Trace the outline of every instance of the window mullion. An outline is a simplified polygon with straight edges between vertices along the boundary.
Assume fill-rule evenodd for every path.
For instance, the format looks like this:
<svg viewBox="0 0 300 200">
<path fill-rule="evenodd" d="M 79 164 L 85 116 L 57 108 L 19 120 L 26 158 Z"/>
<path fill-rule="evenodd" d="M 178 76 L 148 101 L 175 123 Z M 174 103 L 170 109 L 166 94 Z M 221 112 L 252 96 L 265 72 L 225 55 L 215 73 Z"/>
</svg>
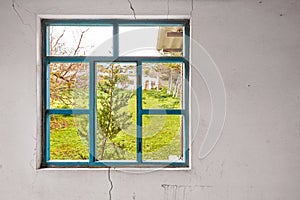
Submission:
<svg viewBox="0 0 300 200">
<path fill-rule="evenodd" d="M 97 113 L 96 106 L 96 97 L 97 99 L 96 90 L 96 71 L 95 62 L 92 62 L 92 61 L 88 64 L 90 65 L 89 90 L 89 162 L 92 163 L 96 161 L 96 111 Z"/>
<path fill-rule="evenodd" d="M 138 163 L 142 163 L 142 62 L 139 60 L 137 64 L 138 65 L 137 68 L 137 137 L 136 141 L 137 149 L 137 161 Z"/>
<path fill-rule="evenodd" d="M 45 120 L 45 124 L 44 131 L 45 129 L 44 141 L 45 147 L 44 145 L 45 158 L 45 162 L 48 162 L 50 159 L 50 114 L 46 112 L 50 107 L 50 75 L 49 62 L 45 60 L 46 55 L 48 55 L 50 51 L 49 38 L 49 27 L 45 25 L 43 25 L 43 32 L 42 32 L 44 40 L 43 43 L 43 74 L 44 76 L 43 85 L 45 89 L 44 96 L 44 109 L 43 111 L 45 115 L 44 122 Z"/>
<path fill-rule="evenodd" d="M 113 55 L 114 59 L 118 58 L 119 56 L 119 24 L 115 23 L 113 25 Z"/>
<path fill-rule="evenodd" d="M 189 52 L 190 48 L 189 50 L 190 46 L 190 30 L 189 23 L 186 23 L 184 27 L 184 46 L 183 44 L 184 48 L 184 58 L 187 60 L 189 60 L 189 54 L 190 50 Z"/>
<path fill-rule="evenodd" d="M 45 132 L 46 132 L 45 137 L 45 154 L 46 152 L 45 160 L 47 163 L 50 159 L 50 114 L 46 114 L 45 119 L 46 123 Z"/>
<path fill-rule="evenodd" d="M 184 160 L 188 166 L 189 156 L 189 107 L 189 81 L 190 65 L 189 61 L 190 57 L 190 27 L 189 23 L 185 23 L 184 30 L 185 31 L 184 36 L 184 59 L 185 57 L 184 66 L 184 85 L 183 92 L 184 90 L 183 100 L 183 104 L 185 112 L 184 113 L 184 122 L 183 124 L 184 128 L 182 133 L 182 140 L 181 140 L 183 144 L 182 147 L 182 151 L 184 159 Z"/>
<path fill-rule="evenodd" d="M 87 109 L 47 109 L 46 112 L 50 114 L 60 114 L 65 115 L 80 114 L 89 114 L 89 110 Z"/>
<path fill-rule="evenodd" d="M 46 89 L 45 92 L 45 102 L 44 100 L 45 106 L 44 104 L 45 120 L 46 124 L 45 129 L 45 154 L 46 152 L 45 160 L 46 162 L 50 160 L 50 115 L 47 111 L 50 107 L 50 74 L 49 63 L 44 60 L 44 65 L 45 81 L 44 79 Z"/>
<path fill-rule="evenodd" d="M 182 133 L 183 137 L 182 139 L 183 145 L 182 144 L 184 160 L 186 162 L 190 161 L 189 160 L 189 119 L 189 83 L 190 63 L 187 61 L 185 61 L 184 66 L 184 86 L 183 91 L 184 91 L 183 95 L 184 111 L 184 124 L 183 122 L 184 129 Z M 189 58 L 188 56 L 187 60 Z"/>
</svg>

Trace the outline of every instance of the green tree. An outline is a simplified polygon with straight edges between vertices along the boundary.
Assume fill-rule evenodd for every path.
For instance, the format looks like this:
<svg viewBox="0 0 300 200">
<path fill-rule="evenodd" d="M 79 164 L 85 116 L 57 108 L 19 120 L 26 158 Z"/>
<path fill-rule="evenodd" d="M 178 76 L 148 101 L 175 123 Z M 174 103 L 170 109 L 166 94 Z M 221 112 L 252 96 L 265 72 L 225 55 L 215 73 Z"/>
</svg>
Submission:
<svg viewBox="0 0 300 200">
<path fill-rule="evenodd" d="M 122 86 L 127 85 L 123 83 L 126 78 L 127 77 L 120 73 L 120 67 L 113 64 L 111 64 L 108 69 L 109 69 L 109 75 L 104 76 L 98 81 L 97 92 L 97 127 L 97 138 L 99 142 L 97 144 L 98 160 L 109 159 L 123 159 L 126 157 L 126 153 L 122 146 L 118 146 L 113 139 L 123 130 L 127 128 L 131 125 L 131 121 L 132 115 L 124 110 L 128 106 L 128 102 L 132 95 L 132 92 L 123 89 Z"/>
</svg>

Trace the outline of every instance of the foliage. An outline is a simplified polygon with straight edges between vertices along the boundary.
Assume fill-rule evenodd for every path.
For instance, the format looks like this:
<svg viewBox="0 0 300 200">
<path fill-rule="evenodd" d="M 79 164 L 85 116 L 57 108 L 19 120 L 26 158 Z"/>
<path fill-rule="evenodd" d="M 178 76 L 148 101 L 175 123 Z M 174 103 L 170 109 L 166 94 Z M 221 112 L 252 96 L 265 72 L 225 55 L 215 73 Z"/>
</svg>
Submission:
<svg viewBox="0 0 300 200">
<path fill-rule="evenodd" d="M 56 108 L 88 108 L 88 65 L 83 63 L 51 63 L 50 66 L 50 106 Z"/>
<path fill-rule="evenodd" d="M 82 116 L 78 117 L 67 115 L 51 115 L 51 122 L 50 127 L 51 131 L 50 138 L 50 147 L 51 145 L 50 151 L 51 159 L 72 160 L 88 159 L 88 145 L 87 140 L 82 139 L 77 133 L 78 129 L 77 129 L 81 124 L 81 122 L 87 122 L 87 118 Z"/>
<path fill-rule="evenodd" d="M 112 64 L 108 67 L 100 67 L 97 85 L 97 160 L 113 160 L 125 159 L 130 160 L 136 158 L 136 96 L 133 91 L 125 89 L 129 81 L 127 76 L 121 72 L 120 67 Z M 50 63 L 50 104 L 51 108 L 88 108 L 88 65 L 84 63 Z M 51 159 L 73 160 L 80 159 L 88 159 L 88 119 L 87 115 L 51 115 L 50 132 L 50 151 Z M 181 156 L 181 151 L 180 147 L 182 123 L 179 116 L 155 116 L 143 115 L 143 158 L 153 160 L 167 160 L 169 155 Z M 169 83 L 166 87 L 162 86 L 156 90 L 143 90 L 143 108 L 171 108 L 175 109 L 180 108 L 180 92 L 181 64 L 173 64 L 156 65 L 158 66 L 154 69 L 161 74 L 161 80 Z M 75 48 L 67 48 L 60 40 L 64 36 L 65 30 L 59 35 L 55 36 L 50 32 L 50 55 L 79 55 L 82 39 L 88 29 L 81 32 L 78 42 Z M 150 70 L 144 72 L 149 75 Z"/>
<path fill-rule="evenodd" d="M 143 118 L 143 158 L 150 160 L 167 160 L 169 155 L 174 155 L 181 156 L 181 143 L 180 145 L 181 120 L 179 116 L 145 115 Z M 87 146 L 87 140 L 83 136 L 87 128 L 87 118 L 76 119 L 72 116 L 62 116 L 55 121 L 60 123 L 55 125 L 63 128 L 54 129 L 51 135 L 51 156 L 55 159 L 76 159 L 80 158 L 84 159 L 88 159 Z M 128 105 L 118 110 L 117 115 L 127 109 L 131 116 L 126 125 L 124 126 L 116 122 L 114 126 L 120 128 L 116 128 L 119 132 L 112 135 L 112 131 L 109 135 L 102 135 L 106 134 L 99 129 L 98 136 L 98 155 L 101 156 L 101 144 L 102 138 L 106 136 L 106 141 L 103 159 L 112 159 L 116 160 L 123 159 L 132 160 L 136 158 L 136 128 L 135 124 L 136 118 L 136 96 L 131 94 Z M 160 92 L 167 96 L 159 100 L 155 91 L 143 91 L 143 95 L 153 100 L 148 102 L 150 107 L 155 107 L 159 101 L 162 105 L 166 105 L 171 101 L 175 99 L 171 96 L 166 94 L 166 88 Z M 109 124 L 103 122 L 106 115 L 103 115 L 102 122 L 104 127 Z M 85 154 L 82 153 L 83 149 L 85 150 Z"/>
<path fill-rule="evenodd" d="M 116 87 L 118 83 L 123 82 L 127 79 L 120 72 L 120 68 L 111 63 L 109 70 L 109 76 L 103 76 L 103 79 L 98 83 L 97 92 L 97 105 L 98 103 L 97 112 L 97 141 L 99 141 L 97 145 L 98 157 L 99 160 L 108 159 L 120 159 L 124 158 L 124 152 L 122 148 L 117 147 L 113 140 L 117 135 L 118 133 L 127 128 L 128 128 L 131 123 L 131 114 L 122 109 L 128 105 L 128 101 L 132 95 L 132 92 L 127 91 L 120 88 Z M 111 148 L 112 145 L 113 152 L 109 152 L 107 149 Z"/>
<path fill-rule="evenodd" d="M 180 98 L 174 98 L 173 95 L 167 93 L 167 88 L 163 88 L 160 90 L 144 90 L 143 93 L 143 107 L 146 108 L 158 108 L 169 109 L 167 108 L 175 109 L 179 109 L 180 107 Z"/>
</svg>

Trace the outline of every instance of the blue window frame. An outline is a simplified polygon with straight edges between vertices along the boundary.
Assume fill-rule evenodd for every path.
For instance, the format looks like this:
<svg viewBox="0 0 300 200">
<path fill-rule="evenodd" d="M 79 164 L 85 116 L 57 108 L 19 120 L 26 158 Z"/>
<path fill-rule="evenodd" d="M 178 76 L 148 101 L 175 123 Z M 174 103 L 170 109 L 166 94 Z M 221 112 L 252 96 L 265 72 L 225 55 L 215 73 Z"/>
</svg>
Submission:
<svg viewBox="0 0 300 200">
<path fill-rule="evenodd" d="M 42 32 L 43 50 L 42 54 L 43 66 L 43 151 L 42 167 L 189 167 L 189 35 L 189 20 L 121 20 L 117 19 L 105 20 L 64 20 L 42 19 Z M 87 30 L 94 30 L 88 36 L 91 43 L 103 34 L 107 37 L 105 44 L 99 46 L 100 51 L 95 50 L 96 53 L 76 53 L 82 50 L 80 44 L 74 47 L 76 54 L 68 52 L 68 42 L 72 41 L 81 42 Z M 162 54 L 150 54 L 147 45 L 147 33 L 153 30 L 158 32 L 156 49 Z M 112 126 L 117 120 L 125 122 L 127 108 L 131 111 L 130 118 L 131 133 L 123 138 L 117 134 L 122 133 L 126 135 L 120 125 Z M 111 151 L 117 154 L 121 152 L 123 157 L 109 157 L 108 150 L 104 149 L 101 154 L 99 149 L 108 144 L 117 149 Z M 132 51 L 126 54 L 131 43 L 135 43 L 138 47 L 145 48 L 138 52 Z M 123 99 L 113 100 L 117 104 L 112 106 L 113 97 L 112 93 L 120 90 L 120 95 Z M 109 109 L 105 109 L 106 102 L 105 97 L 111 92 Z M 126 105 L 115 113 L 111 111 L 124 101 Z M 161 141 L 160 145 L 166 143 L 152 152 L 155 141 Z M 109 123 L 107 131 L 99 130 L 102 124 Z M 66 155 L 74 151 L 77 156 L 70 158 Z M 122 83 L 120 78 L 123 73 L 127 82 Z M 123 97 L 130 89 L 131 93 L 128 98 Z M 145 28 L 144 32 L 135 31 L 140 27 Z M 82 133 L 79 137 L 69 134 L 69 133 Z M 68 27 L 74 31 L 66 35 Z M 56 36 L 51 35 L 56 27 L 57 31 Z M 61 37 L 66 38 L 62 43 L 58 42 Z M 167 88 L 173 89 L 173 91 L 163 91 Z M 69 77 L 65 81 L 61 76 Z M 80 35 L 76 40 L 74 34 Z M 176 77 L 177 83 L 171 77 Z M 109 118 L 113 115 L 119 118 Z M 157 80 L 152 77 L 156 74 Z M 173 41 L 167 41 L 172 37 Z M 150 130 L 154 130 L 152 136 Z M 117 132 L 111 131 L 115 128 Z M 164 154 L 162 158 L 160 154 Z"/>
</svg>

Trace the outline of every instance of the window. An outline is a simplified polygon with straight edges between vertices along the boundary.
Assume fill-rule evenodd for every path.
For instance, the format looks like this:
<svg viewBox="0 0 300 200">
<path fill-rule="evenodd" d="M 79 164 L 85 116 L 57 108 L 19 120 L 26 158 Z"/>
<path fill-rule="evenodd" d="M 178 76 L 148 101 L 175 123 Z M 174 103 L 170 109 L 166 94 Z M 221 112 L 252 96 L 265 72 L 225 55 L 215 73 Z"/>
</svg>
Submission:
<svg viewBox="0 0 300 200">
<path fill-rule="evenodd" d="M 188 97 L 189 63 L 189 20 L 54 20 L 46 19 L 42 21 L 43 41 L 43 122 L 44 127 L 43 142 L 43 167 L 189 167 L 189 121 L 188 117 L 189 111 Z"/>
</svg>

